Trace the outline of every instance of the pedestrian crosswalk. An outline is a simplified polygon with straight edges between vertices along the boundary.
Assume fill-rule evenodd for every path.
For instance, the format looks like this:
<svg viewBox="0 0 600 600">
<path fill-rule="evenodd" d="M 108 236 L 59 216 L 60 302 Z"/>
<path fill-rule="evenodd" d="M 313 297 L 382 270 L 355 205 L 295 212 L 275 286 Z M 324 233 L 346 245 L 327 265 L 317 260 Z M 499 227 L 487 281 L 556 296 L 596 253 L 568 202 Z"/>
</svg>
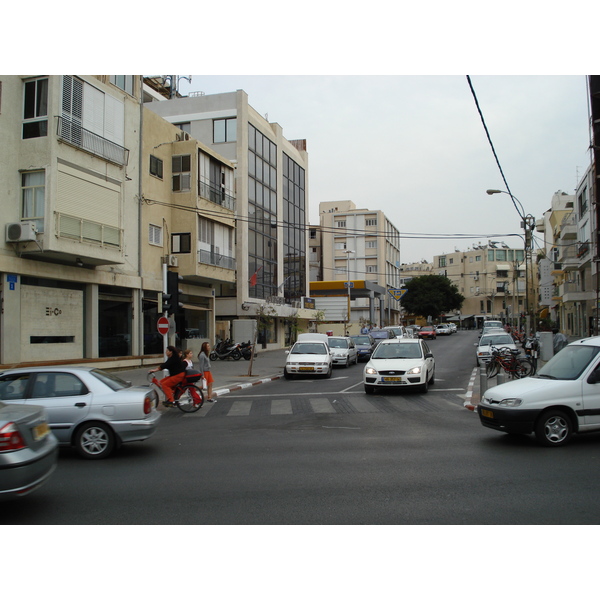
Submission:
<svg viewBox="0 0 600 600">
<path fill-rule="evenodd" d="M 406 394 L 395 396 L 385 396 L 377 394 L 372 397 L 366 397 L 362 394 L 305 395 L 301 394 L 289 398 L 271 397 L 261 395 L 245 397 L 226 396 L 219 398 L 217 403 L 205 403 L 201 410 L 195 413 L 180 415 L 187 418 L 268 416 L 320 414 L 381 413 L 424 412 L 436 412 L 452 410 L 463 410 L 463 398 L 455 393 L 445 394 L 428 394 L 427 397 L 415 394 Z"/>
</svg>

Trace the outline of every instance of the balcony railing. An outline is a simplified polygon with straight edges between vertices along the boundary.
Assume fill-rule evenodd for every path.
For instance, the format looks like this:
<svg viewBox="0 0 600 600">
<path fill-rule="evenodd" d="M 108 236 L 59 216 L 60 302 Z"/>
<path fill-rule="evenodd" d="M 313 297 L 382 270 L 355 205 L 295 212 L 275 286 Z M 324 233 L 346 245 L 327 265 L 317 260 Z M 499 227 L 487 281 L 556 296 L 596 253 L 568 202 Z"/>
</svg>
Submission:
<svg viewBox="0 0 600 600">
<path fill-rule="evenodd" d="M 82 127 L 80 123 L 63 117 L 58 117 L 57 134 L 60 139 L 69 144 L 119 165 L 127 165 L 129 156 L 129 150 L 105 138 Z"/>
<path fill-rule="evenodd" d="M 236 262 L 235 258 L 222 255 L 216 252 L 205 250 L 200 250 L 198 253 L 198 263 L 221 267 L 227 269 L 234 270 L 236 267 Z"/>
<path fill-rule="evenodd" d="M 210 201 L 233 211 L 235 210 L 235 198 L 225 192 L 222 188 L 203 181 L 198 181 L 198 192 L 200 196 Z"/>
<path fill-rule="evenodd" d="M 111 226 L 60 213 L 56 213 L 56 233 L 58 237 L 71 239 L 79 241 L 117 249 L 120 249 L 122 245 L 122 230 Z"/>
</svg>

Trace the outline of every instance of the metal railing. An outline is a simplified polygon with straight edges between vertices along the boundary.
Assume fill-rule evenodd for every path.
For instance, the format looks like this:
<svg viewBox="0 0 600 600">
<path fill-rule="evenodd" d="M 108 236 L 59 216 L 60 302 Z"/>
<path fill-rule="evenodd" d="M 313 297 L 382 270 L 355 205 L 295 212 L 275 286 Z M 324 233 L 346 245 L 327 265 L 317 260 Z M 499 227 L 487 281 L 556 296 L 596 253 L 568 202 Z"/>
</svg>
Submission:
<svg viewBox="0 0 600 600">
<path fill-rule="evenodd" d="M 202 264 L 206 264 L 232 270 L 236 269 L 236 262 L 235 258 L 222 255 L 218 253 L 206 250 L 198 250 L 198 262 Z"/>
<path fill-rule="evenodd" d="M 120 249 L 122 245 L 122 230 L 115 227 L 57 212 L 56 215 L 56 233 L 58 237 L 66 238 L 111 248 Z"/>
<path fill-rule="evenodd" d="M 129 150 L 103 137 L 84 128 L 77 121 L 58 116 L 57 134 L 60 139 L 69 144 L 119 165 L 128 165 Z"/>
<path fill-rule="evenodd" d="M 198 192 L 200 196 L 210 201 L 233 211 L 235 210 L 235 198 L 231 195 L 226 193 L 222 188 L 200 180 L 198 183 Z"/>
</svg>

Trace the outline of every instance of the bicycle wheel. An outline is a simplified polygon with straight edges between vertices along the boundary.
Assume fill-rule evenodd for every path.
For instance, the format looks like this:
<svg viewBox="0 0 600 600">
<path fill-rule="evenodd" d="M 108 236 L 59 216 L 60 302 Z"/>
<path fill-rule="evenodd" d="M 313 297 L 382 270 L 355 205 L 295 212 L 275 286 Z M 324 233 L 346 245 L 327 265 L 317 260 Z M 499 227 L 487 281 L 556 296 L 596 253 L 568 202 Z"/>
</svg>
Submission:
<svg viewBox="0 0 600 600">
<path fill-rule="evenodd" d="M 176 406 L 183 412 L 187 413 L 191 413 L 195 412 L 201 408 L 204 402 L 204 396 L 201 389 L 192 384 L 189 384 L 182 386 L 180 395 L 175 402 Z"/>
<path fill-rule="evenodd" d="M 499 370 L 499 366 L 497 361 L 492 359 L 486 365 L 486 375 L 488 379 L 493 377 L 497 375 Z"/>
<path fill-rule="evenodd" d="M 535 369 L 533 363 L 528 359 L 519 359 L 519 361 L 516 370 L 516 378 L 522 378 L 531 376 L 535 373 Z"/>
</svg>

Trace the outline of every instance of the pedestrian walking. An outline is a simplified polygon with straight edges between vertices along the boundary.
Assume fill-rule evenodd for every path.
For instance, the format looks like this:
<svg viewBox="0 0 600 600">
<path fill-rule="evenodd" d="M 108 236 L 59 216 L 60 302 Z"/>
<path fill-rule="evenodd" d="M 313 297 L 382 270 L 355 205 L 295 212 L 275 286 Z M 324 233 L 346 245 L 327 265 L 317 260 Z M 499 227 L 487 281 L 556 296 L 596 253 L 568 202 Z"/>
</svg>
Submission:
<svg viewBox="0 0 600 600">
<path fill-rule="evenodd" d="M 569 342 L 567 337 L 561 332 L 556 328 L 553 331 L 553 344 L 554 354 L 558 353 L 561 350 L 566 346 L 567 346 Z"/>
<path fill-rule="evenodd" d="M 203 374 L 207 387 L 207 398 L 208 402 L 217 402 L 212 396 L 212 388 L 214 381 L 211 371 L 211 362 L 209 357 L 210 351 L 210 346 L 209 342 L 204 342 L 198 355 L 199 363 L 199 369 Z"/>
</svg>

